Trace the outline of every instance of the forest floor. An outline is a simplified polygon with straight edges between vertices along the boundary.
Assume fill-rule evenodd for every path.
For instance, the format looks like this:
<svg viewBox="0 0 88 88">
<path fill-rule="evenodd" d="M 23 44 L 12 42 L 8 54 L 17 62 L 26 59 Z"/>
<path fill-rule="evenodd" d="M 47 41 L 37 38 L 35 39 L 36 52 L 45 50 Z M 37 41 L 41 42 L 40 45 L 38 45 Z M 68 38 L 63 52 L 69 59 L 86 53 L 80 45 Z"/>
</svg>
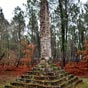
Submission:
<svg viewBox="0 0 88 88">
<path fill-rule="evenodd" d="M 26 72 L 30 70 L 30 67 L 13 67 L 9 66 L 5 67 L 7 66 L 4 67 L 0 66 L 0 88 L 3 88 L 3 86 L 8 84 L 13 81 L 18 77 L 25 73 Z"/>
<path fill-rule="evenodd" d="M 78 84 L 76 88 L 88 88 L 88 77 L 83 78 L 85 77 L 80 78 L 84 81 L 83 82 L 79 84 Z"/>
</svg>

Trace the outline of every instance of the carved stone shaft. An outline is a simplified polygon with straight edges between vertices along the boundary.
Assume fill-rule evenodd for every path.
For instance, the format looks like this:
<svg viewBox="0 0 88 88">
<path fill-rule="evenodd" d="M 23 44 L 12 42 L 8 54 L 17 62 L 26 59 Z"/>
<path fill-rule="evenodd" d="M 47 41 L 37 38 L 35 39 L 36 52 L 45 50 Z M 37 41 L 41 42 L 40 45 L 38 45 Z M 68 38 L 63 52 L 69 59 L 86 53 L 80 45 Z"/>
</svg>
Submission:
<svg viewBox="0 0 88 88">
<path fill-rule="evenodd" d="M 49 13 L 48 4 L 47 0 L 41 0 L 40 7 L 40 37 L 41 51 L 41 57 L 51 57 L 51 37 L 50 30 L 49 17 Z"/>
</svg>

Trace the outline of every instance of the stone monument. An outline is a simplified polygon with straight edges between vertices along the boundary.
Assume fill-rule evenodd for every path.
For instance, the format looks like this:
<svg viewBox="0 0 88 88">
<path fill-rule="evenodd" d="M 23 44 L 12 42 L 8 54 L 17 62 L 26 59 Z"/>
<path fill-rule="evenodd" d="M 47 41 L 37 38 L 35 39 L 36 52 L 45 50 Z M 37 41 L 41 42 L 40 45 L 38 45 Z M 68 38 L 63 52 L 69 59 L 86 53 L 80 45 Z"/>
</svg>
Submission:
<svg viewBox="0 0 88 88">
<path fill-rule="evenodd" d="M 41 58 L 44 57 L 44 58 L 47 57 L 51 57 L 51 35 L 50 30 L 49 17 L 49 13 L 48 4 L 47 0 L 41 0 L 40 7 L 40 37 L 41 51 Z"/>
</svg>

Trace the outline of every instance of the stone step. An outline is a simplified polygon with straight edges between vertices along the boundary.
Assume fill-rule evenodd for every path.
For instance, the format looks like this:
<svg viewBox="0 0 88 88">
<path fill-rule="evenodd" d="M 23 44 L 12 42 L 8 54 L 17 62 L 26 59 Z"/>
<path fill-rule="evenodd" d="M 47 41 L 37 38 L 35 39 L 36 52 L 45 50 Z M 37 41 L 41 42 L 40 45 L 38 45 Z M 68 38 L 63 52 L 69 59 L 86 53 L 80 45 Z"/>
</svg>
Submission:
<svg viewBox="0 0 88 88">
<path fill-rule="evenodd" d="M 69 84 L 65 85 L 65 87 L 63 88 L 75 88 L 77 84 L 81 83 L 83 81 L 79 79 Z"/>
<path fill-rule="evenodd" d="M 52 86 L 54 85 L 50 86 L 52 85 L 45 85 L 37 84 L 33 84 L 21 83 L 14 83 L 11 85 L 3 87 L 6 88 L 60 88 L 60 86 L 56 85 L 58 86 Z"/>
<path fill-rule="evenodd" d="M 57 78 L 61 78 L 61 77 L 69 75 L 70 74 L 65 73 L 61 74 L 62 73 L 59 74 L 58 72 L 58 75 L 51 75 L 53 76 L 45 74 L 44 76 L 44 74 L 38 75 L 31 74 L 33 75 L 26 74 L 20 77 L 25 78 L 30 78 L 34 77 L 35 79 L 38 78 L 42 78 L 40 79 L 44 78 L 47 79 L 51 78 L 52 79 Z M 47 74 L 51 74 L 53 73 L 49 73 Z"/>
<path fill-rule="evenodd" d="M 31 75 L 40 73 L 40 74 L 44 73 L 51 74 L 55 75 L 55 73 L 58 73 L 61 74 L 59 73 L 64 74 L 69 74 L 69 73 L 64 71 L 64 69 L 63 71 L 62 69 L 57 71 L 51 72 L 39 71 L 35 70 L 37 71 L 30 71 L 26 72 L 26 74 Z"/>
<path fill-rule="evenodd" d="M 5 88 L 42 88 L 43 87 L 43 88 L 72 88 L 72 85 L 71 85 L 74 82 L 74 85 L 73 86 L 74 86 L 81 82 L 81 80 L 78 80 L 78 78 L 77 77 L 75 77 L 67 81 L 64 81 L 64 79 L 61 80 L 63 82 L 59 83 L 60 80 L 54 80 L 54 81 L 41 81 L 41 80 L 38 80 L 36 82 L 33 83 L 33 82 L 30 82 L 30 83 L 14 82 L 14 83 L 11 83 L 11 86 L 5 86 Z M 27 82 L 29 82 L 28 79 Z M 49 83 L 47 84 L 47 82 Z M 29 80 L 32 81 L 32 80 Z M 75 82 L 74 81 L 75 81 Z M 40 83 L 41 82 L 41 83 Z M 70 84 L 70 85 L 69 85 Z M 48 85 L 49 85 L 49 86 Z M 48 86 L 48 87 L 47 87 Z M 52 87 L 53 86 L 53 87 Z"/>
<path fill-rule="evenodd" d="M 80 79 L 79 79 L 75 81 L 73 85 L 75 86 L 78 85 L 78 84 L 84 82 Z"/>
<path fill-rule="evenodd" d="M 67 87 L 70 83 L 70 85 L 74 83 L 79 80 L 78 77 L 74 77 L 68 80 L 63 80 L 65 81 L 61 83 L 60 86 L 62 88 L 67 88 L 66 85 Z"/>
<path fill-rule="evenodd" d="M 31 83 L 33 82 L 28 83 L 22 82 L 14 82 L 10 84 L 13 86 L 19 87 L 30 88 L 30 86 L 36 87 L 38 85 L 35 83 Z"/>
<path fill-rule="evenodd" d="M 3 88 L 16 88 L 16 87 L 9 85 L 7 85 Z"/>
<path fill-rule="evenodd" d="M 39 71 L 33 72 L 35 71 L 30 71 L 25 74 L 30 75 L 40 75 L 40 72 Z"/>
<path fill-rule="evenodd" d="M 49 80 L 40 80 L 28 79 L 20 79 L 14 84 L 18 84 L 18 82 L 33 83 L 35 83 L 43 85 L 49 85 L 47 84 L 54 85 L 59 85 L 60 84 L 65 80 L 67 79 L 64 77 L 62 78 L 61 78 L 57 80 L 51 80 L 53 81 Z M 63 84 L 62 83 L 62 85 L 63 85 Z"/>
<path fill-rule="evenodd" d="M 11 85 L 8 85 L 3 88 L 25 88 L 23 87 L 19 87 Z"/>
<path fill-rule="evenodd" d="M 70 74 L 66 76 L 66 80 L 68 80 L 74 77 L 72 74 Z"/>
<path fill-rule="evenodd" d="M 38 71 L 34 72 L 30 71 L 25 74 L 30 75 L 38 75 L 36 76 L 40 75 L 38 76 L 43 75 L 50 76 L 54 76 L 56 74 L 53 72 L 38 72 L 40 71 L 36 72 Z"/>
<path fill-rule="evenodd" d="M 55 78 L 53 77 L 57 78 L 55 77 L 61 77 L 66 75 L 64 74 L 60 74 L 52 76 L 51 75 L 47 76 L 49 75 L 41 75 L 37 76 L 39 75 L 32 75 L 34 74 L 31 75 L 25 74 L 20 77 L 25 78 L 29 77 L 27 78 L 36 77 L 34 78 L 42 77 L 49 78 L 47 77 L 52 77 Z"/>
<path fill-rule="evenodd" d="M 78 78 L 78 77 L 75 76 L 69 80 L 68 79 L 68 83 L 71 83 L 79 79 Z"/>
<path fill-rule="evenodd" d="M 33 83 L 33 81 L 38 83 L 42 84 L 46 83 L 45 84 L 49 83 L 54 84 L 59 82 L 59 83 L 63 82 L 63 79 L 65 81 L 66 79 L 66 81 L 72 78 L 74 76 L 72 75 L 68 75 L 65 77 L 64 75 L 63 77 L 51 80 L 52 79 L 47 79 L 45 82 L 45 79 L 41 79 L 29 78 L 25 78 L 25 77 L 17 79 L 16 81 L 19 82 L 24 82 L 28 83 L 32 81 Z M 37 77 L 39 77 L 38 75 Z M 30 76 L 29 75 L 29 77 L 30 77 Z M 48 76 L 47 75 L 47 77 L 48 77 Z M 50 75 L 50 77 L 51 77 L 51 76 Z"/>
<path fill-rule="evenodd" d="M 24 78 L 20 78 L 15 81 L 20 82 L 24 82 L 28 83 L 32 81 L 33 82 L 34 81 L 35 82 L 39 82 L 40 84 L 40 81 L 43 85 L 44 81 L 46 83 L 54 83 L 59 82 L 65 80 L 65 77 L 62 78 L 53 80 L 46 80 L 36 79 L 32 79 Z"/>
<path fill-rule="evenodd" d="M 55 85 L 59 83 L 62 83 L 65 79 L 65 77 L 62 78 L 57 80 L 50 81 L 52 80 L 48 81 L 50 80 L 46 81 L 48 80 L 45 81 L 44 79 L 43 81 L 41 80 L 29 79 L 24 79 L 20 78 L 19 80 L 15 80 L 18 82 L 11 83 L 11 85 L 20 86 L 25 86 L 25 83 L 30 83 L 28 85 L 31 83 L 34 84 L 32 83 L 43 84 L 41 85 L 45 84 L 44 85 L 50 84 L 51 85 Z M 63 86 L 63 84 L 60 85 Z M 26 85 L 27 85 L 28 84 L 26 84 Z"/>
<path fill-rule="evenodd" d="M 45 71 L 41 71 L 36 67 L 37 68 L 33 68 L 32 71 L 29 71 L 25 74 L 15 80 L 14 82 L 10 83 L 11 84 L 4 87 L 5 88 L 72 88 L 72 87 L 77 85 L 77 84 L 81 82 L 81 80 L 79 80 L 79 78 L 73 75 L 68 73 L 69 72 L 66 72 L 62 69 L 56 70 L 56 68 L 52 71 L 51 72 L 49 71 L 43 72 Z"/>
<path fill-rule="evenodd" d="M 33 75 L 25 75 L 27 74 L 23 75 L 19 78 L 25 78 L 29 79 L 33 78 Z"/>
<path fill-rule="evenodd" d="M 21 76 L 21 78 L 32 79 L 33 77 L 36 81 L 36 79 L 41 80 L 51 80 L 58 79 L 64 76 L 61 74 L 60 75 L 56 76 L 58 75 L 52 76 L 46 76 L 42 75 L 38 76 L 34 75 L 25 75 Z"/>
</svg>

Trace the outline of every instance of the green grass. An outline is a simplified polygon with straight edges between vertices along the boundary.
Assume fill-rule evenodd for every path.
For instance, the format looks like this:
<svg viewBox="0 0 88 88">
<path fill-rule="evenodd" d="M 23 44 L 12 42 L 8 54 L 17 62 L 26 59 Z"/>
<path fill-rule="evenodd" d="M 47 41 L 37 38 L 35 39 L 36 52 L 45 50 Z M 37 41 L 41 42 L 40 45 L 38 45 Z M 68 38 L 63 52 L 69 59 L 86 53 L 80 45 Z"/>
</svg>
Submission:
<svg viewBox="0 0 88 88">
<path fill-rule="evenodd" d="M 10 85 L 10 82 L 7 82 L 3 83 L 1 86 L 0 84 L 0 88 L 4 88 L 5 85 Z"/>
<path fill-rule="evenodd" d="M 88 88 L 88 78 L 82 78 L 83 82 L 78 85 L 77 88 Z"/>
</svg>

